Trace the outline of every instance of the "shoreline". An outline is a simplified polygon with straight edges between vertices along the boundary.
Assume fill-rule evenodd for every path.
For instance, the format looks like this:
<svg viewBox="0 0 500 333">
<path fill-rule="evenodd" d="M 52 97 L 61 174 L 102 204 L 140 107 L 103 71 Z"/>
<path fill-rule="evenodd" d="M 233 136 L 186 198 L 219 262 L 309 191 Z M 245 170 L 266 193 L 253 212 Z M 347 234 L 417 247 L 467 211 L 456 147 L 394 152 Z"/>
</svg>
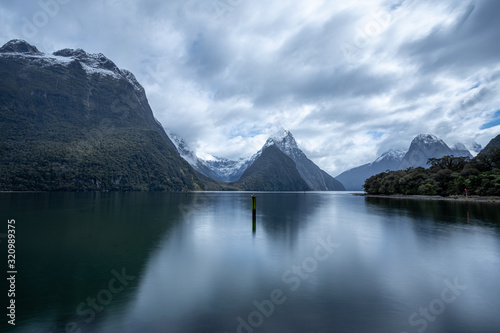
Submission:
<svg viewBox="0 0 500 333">
<path fill-rule="evenodd" d="M 398 194 L 386 195 L 364 194 L 357 194 L 356 192 L 355 196 L 374 198 L 401 199 L 419 200 L 434 201 L 440 201 L 463 202 L 467 202 L 466 197 L 464 196 L 451 196 L 447 197 L 427 195 L 410 195 Z M 468 202 L 494 203 L 500 203 L 500 197 L 492 196 L 468 196 Z"/>
</svg>

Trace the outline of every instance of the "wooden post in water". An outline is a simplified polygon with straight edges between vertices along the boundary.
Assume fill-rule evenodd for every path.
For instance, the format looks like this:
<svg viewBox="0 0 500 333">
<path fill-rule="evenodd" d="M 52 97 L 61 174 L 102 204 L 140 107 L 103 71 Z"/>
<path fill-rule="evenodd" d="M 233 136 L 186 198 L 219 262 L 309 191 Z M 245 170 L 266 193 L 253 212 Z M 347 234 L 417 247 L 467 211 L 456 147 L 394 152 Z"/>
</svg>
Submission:
<svg viewBox="0 0 500 333">
<path fill-rule="evenodd" d="M 252 195 L 252 228 L 253 232 L 256 232 L 256 196 L 254 195 Z"/>
</svg>

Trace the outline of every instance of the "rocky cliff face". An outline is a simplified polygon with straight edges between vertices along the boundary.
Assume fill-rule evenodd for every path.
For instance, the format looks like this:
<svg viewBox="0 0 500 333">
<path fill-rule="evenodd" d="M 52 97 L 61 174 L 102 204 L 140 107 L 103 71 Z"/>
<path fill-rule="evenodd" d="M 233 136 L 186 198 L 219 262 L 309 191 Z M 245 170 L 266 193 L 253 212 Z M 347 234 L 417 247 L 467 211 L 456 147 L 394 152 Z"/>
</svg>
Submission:
<svg viewBox="0 0 500 333">
<path fill-rule="evenodd" d="M 89 54 L 82 50 L 65 49 L 50 55 L 43 54 L 35 47 L 23 41 L 12 40 L 0 48 L 0 112 L 1 190 L 170 190 L 199 189 L 219 186 L 196 172 L 180 156 L 161 126 L 154 117 L 144 90 L 132 73 L 120 69 L 110 60 L 101 54 Z"/>
</svg>

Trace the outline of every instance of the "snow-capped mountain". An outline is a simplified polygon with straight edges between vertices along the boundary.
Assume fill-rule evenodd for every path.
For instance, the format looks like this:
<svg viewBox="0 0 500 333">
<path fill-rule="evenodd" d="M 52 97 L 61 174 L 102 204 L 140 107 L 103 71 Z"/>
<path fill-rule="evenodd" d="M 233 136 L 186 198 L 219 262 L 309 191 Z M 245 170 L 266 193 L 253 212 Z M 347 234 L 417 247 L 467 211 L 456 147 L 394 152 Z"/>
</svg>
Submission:
<svg viewBox="0 0 500 333">
<path fill-rule="evenodd" d="M 444 141 L 432 134 L 421 134 L 413 139 L 408 150 L 396 150 L 392 149 L 384 153 L 373 162 L 346 171 L 335 177 L 343 183 L 347 190 L 362 190 L 365 180 L 372 176 L 382 172 L 388 171 L 401 170 L 410 167 L 428 167 L 427 162 L 429 158 L 440 158 L 447 155 L 452 155 L 458 157 L 473 157 L 463 144 L 459 143 L 450 148 Z"/>
<path fill-rule="evenodd" d="M 366 179 L 381 172 L 396 170 L 407 152 L 407 150 L 394 149 L 390 149 L 377 158 L 374 162 L 363 165 L 346 171 L 337 176 L 336 179 L 343 183 L 347 190 L 356 190 L 358 191 L 363 189 L 362 187 Z"/>
<path fill-rule="evenodd" d="M 206 176 L 213 179 L 217 180 L 221 180 L 212 172 L 211 168 L 206 165 L 204 160 L 198 158 L 194 152 L 185 141 L 184 139 L 174 133 L 170 132 L 169 130 L 165 129 L 169 137 L 182 158 L 188 162 L 194 169 Z"/>
<path fill-rule="evenodd" d="M 210 159 L 201 159 L 191 150 L 183 140 L 174 134 L 170 134 L 170 137 L 176 146 L 181 156 L 193 166 L 198 171 L 209 177 L 226 182 L 233 182 L 238 181 L 244 172 L 261 156 L 263 151 L 267 148 L 274 145 L 282 152 L 293 160 L 296 165 L 298 171 L 310 189 L 319 191 L 344 190 L 343 185 L 318 167 L 310 160 L 306 156 L 299 148 L 292 134 L 287 130 L 280 128 L 278 131 L 271 135 L 261 149 L 256 153 L 250 157 L 237 160 L 231 160 L 224 158 L 214 157 Z"/>
<path fill-rule="evenodd" d="M 397 169 L 405 169 L 409 167 L 428 167 L 427 162 L 429 158 L 440 158 L 449 155 L 453 155 L 453 151 L 449 147 L 443 140 L 432 134 L 421 134 L 413 139 L 406 154 Z"/>
<path fill-rule="evenodd" d="M 243 173 L 261 156 L 264 149 L 274 144 L 283 152 L 290 157 L 294 154 L 296 154 L 295 149 L 299 149 L 291 133 L 281 128 L 276 132 L 270 136 L 262 148 L 252 156 L 245 158 L 241 158 L 237 160 L 232 160 L 225 158 L 214 156 L 206 160 L 198 159 L 211 170 L 213 174 L 215 174 L 219 180 L 226 182 L 233 182 L 239 180 Z"/>
<path fill-rule="evenodd" d="M 298 145 L 295 140 L 292 134 L 287 130 L 281 127 L 275 133 L 270 136 L 262 148 L 265 148 L 275 144 L 280 150 L 293 159 L 292 157 L 299 158 L 301 151 L 298 147 Z"/>
<path fill-rule="evenodd" d="M 184 139 L 172 132 L 166 129 L 168 135 L 174 144 L 182 158 L 183 158 L 198 171 L 210 178 L 225 182 L 233 182 L 238 180 L 246 169 L 259 157 L 257 155 L 247 158 L 242 158 L 238 160 L 230 160 L 230 159 L 212 156 L 208 159 L 203 159 L 197 156 L 193 149 L 188 145 Z"/>
<path fill-rule="evenodd" d="M 248 167 L 255 161 L 258 156 L 255 155 L 249 158 L 241 158 L 237 160 L 232 160 L 215 156 L 211 159 L 206 160 L 202 160 L 202 163 L 209 168 L 216 177 L 220 180 L 226 182 L 233 182 L 239 180 L 241 176 Z"/>
<path fill-rule="evenodd" d="M 25 41 L 15 39 L 10 41 L 0 48 L 0 56 L 7 58 L 25 58 L 33 64 L 37 64 L 43 67 L 48 67 L 56 65 L 61 65 L 66 67 L 73 66 L 77 63 L 88 75 L 97 75 L 110 76 L 116 79 L 125 79 L 137 90 L 143 92 L 144 88 L 139 83 L 133 74 L 127 70 L 118 68 L 113 62 L 101 53 L 95 54 L 88 53 L 81 49 L 65 49 L 54 52 L 51 55 L 40 52 L 35 46 L 31 45 Z"/>
<path fill-rule="evenodd" d="M 391 149 L 385 152 L 372 163 L 371 164 L 377 163 L 401 161 L 407 152 L 407 150 L 401 149 Z"/>
<path fill-rule="evenodd" d="M 261 150 L 256 154 L 260 156 L 262 150 L 272 145 L 276 145 L 283 153 L 291 158 L 295 163 L 300 174 L 310 188 L 316 191 L 330 191 L 345 190 L 344 186 L 337 180 L 322 170 L 308 158 L 299 148 L 291 132 L 281 127 L 279 130 L 269 137 Z"/>
</svg>

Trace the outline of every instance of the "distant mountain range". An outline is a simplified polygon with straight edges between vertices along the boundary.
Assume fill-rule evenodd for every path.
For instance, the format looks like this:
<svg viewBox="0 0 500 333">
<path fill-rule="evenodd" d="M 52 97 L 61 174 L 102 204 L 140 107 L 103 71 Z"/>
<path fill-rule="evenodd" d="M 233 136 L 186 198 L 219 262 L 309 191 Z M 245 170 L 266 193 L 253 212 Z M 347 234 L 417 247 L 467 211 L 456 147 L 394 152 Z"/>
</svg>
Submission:
<svg viewBox="0 0 500 333">
<path fill-rule="evenodd" d="M 207 160 L 199 158 L 185 141 L 185 140 L 178 135 L 166 130 L 169 136 L 176 147 L 180 155 L 196 169 L 196 170 L 209 177 L 220 181 L 229 183 L 239 180 L 244 171 L 257 159 L 258 154 L 248 158 L 242 158 L 238 160 L 232 160 L 225 158 L 217 157 Z"/>
<path fill-rule="evenodd" d="M 472 158 L 472 156 L 462 143 L 452 149 L 441 139 L 431 134 L 421 134 L 413 139 L 407 152 L 398 167 L 398 169 L 405 169 L 409 167 L 428 167 L 427 162 L 429 158 L 438 158 L 449 155 L 457 156 L 463 156 Z"/>
<path fill-rule="evenodd" d="M 448 155 L 472 157 L 470 153 L 462 143 L 449 148 L 440 138 L 424 133 L 415 138 L 407 151 L 390 150 L 373 162 L 344 172 L 335 179 L 312 162 L 298 146 L 291 132 L 282 129 L 270 136 L 261 149 L 250 157 L 237 160 L 216 157 L 208 160 L 199 159 L 180 136 L 171 133 L 167 134 L 162 126 L 154 117 L 143 88 L 131 72 L 119 68 L 102 54 L 91 54 L 79 49 L 65 49 L 47 55 L 25 41 L 13 40 L 0 47 L 0 191 L 169 191 L 192 190 L 311 190 L 319 191 L 360 190 L 365 179 L 380 172 L 411 167 L 426 166 L 427 158 Z M 500 136 L 491 141 L 485 150 L 499 144 Z M 479 151 L 480 146 L 474 145 L 474 152 Z"/>
<path fill-rule="evenodd" d="M 181 156 L 193 166 L 197 170 L 207 176 L 225 182 L 231 183 L 235 186 L 241 186 L 242 182 L 237 182 L 244 179 L 243 175 L 250 167 L 254 165 L 268 147 L 274 146 L 282 153 L 292 160 L 301 177 L 307 185 L 307 189 L 317 191 L 337 191 L 346 189 L 340 182 L 322 170 L 309 159 L 298 146 L 291 132 L 282 128 L 270 136 L 261 149 L 256 153 L 250 157 L 237 160 L 231 160 L 223 158 L 215 157 L 211 160 L 205 160 L 200 158 L 193 152 L 182 138 L 175 134 L 169 134 L 172 140 L 176 146 Z M 276 150 L 272 148 L 271 152 L 276 155 Z M 281 157 L 276 160 L 283 160 Z M 269 155 L 265 157 L 269 160 Z"/>
<path fill-rule="evenodd" d="M 458 157 L 460 156 L 472 158 L 472 156 L 468 149 L 462 144 L 457 144 L 450 148 L 442 139 L 430 134 L 421 134 L 413 139 L 408 150 L 391 150 L 383 154 L 373 162 L 346 171 L 337 176 L 336 179 L 343 183 L 347 190 L 361 190 L 365 180 L 372 176 L 382 172 L 406 169 L 410 167 L 428 167 L 427 162 L 429 158 L 439 158 L 444 156 L 451 155 Z"/>
</svg>

